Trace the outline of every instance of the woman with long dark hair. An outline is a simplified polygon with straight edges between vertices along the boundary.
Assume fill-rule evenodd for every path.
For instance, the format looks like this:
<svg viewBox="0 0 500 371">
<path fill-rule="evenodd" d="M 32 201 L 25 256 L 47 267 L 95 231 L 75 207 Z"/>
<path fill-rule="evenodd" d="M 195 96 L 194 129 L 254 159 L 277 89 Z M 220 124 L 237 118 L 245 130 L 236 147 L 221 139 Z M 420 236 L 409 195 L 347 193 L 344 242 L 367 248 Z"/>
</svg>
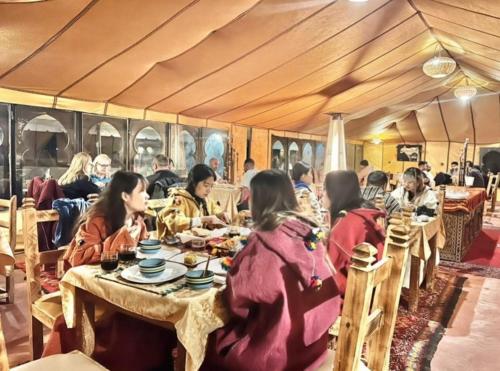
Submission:
<svg viewBox="0 0 500 371">
<path fill-rule="evenodd" d="M 314 181 L 313 170 L 311 166 L 304 162 L 299 161 L 292 167 L 292 179 L 294 184 L 295 194 L 302 212 L 314 219 L 317 223 L 322 224 L 323 220 L 321 212 L 321 206 L 315 194 L 310 188 Z"/>
<path fill-rule="evenodd" d="M 409 167 L 403 174 L 403 185 L 395 189 L 391 194 L 398 202 L 402 208 L 412 205 L 416 208 L 425 207 L 431 210 L 436 210 L 438 203 L 438 198 L 432 189 L 425 185 L 424 180 L 424 173 L 419 169 L 415 167 Z"/>
<path fill-rule="evenodd" d="M 161 239 L 172 236 L 179 232 L 196 227 L 221 224 L 228 221 L 227 215 L 221 211 L 220 207 L 215 202 L 208 197 L 216 181 L 216 174 L 209 166 L 202 164 L 197 164 L 190 171 L 188 177 L 188 183 L 186 189 L 171 189 L 166 206 L 158 215 L 157 221 L 158 237 Z"/>
<path fill-rule="evenodd" d="M 227 279 L 227 287 L 223 294 L 231 318 L 228 324 L 211 335 L 206 359 L 202 369 L 209 370 L 230 370 L 247 369 L 251 366 L 251 370 L 315 370 L 323 361 L 327 351 L 328 329 L 335 321 L 340 309 L 340 296 L 331 271 L 325 261 L 325 250 L 320 240 L 317 225 L 297 212 L 298 206 L 291 180 L 282 170 L 267 170 L 259 173 L 252 179 L 250 204 L 255 230 L 249 237 L 248 243 L 233 260 Z"/>
<path fill-rule="evenodd" d="M 113 177 L 107 188 L 95 204 L 90 208 L 81 221 L 79 228 L 66 253 L 65 258 L 71 266 L 96 263 L 100 262 L 100 256 L 103 251 L 118 251 L 120 244 L 137 244 L 138 241 L 147 237 L 147 231 L 142 216 L 146 208 L 146 204 L 149 197 L 146 191 L 146 181 L 142 175 L 130 172 L 118 171 Z"/>
<path fill-rule="evenodd" d="M 379 260 L 382 256 L 385 239 L 385 230 L 377 224 L 377 219 L 385 217 L 385 212 L 376 209 L 373 205 L 362 198 L 361 191 L 357 174 L 352 171 L 334 171 L 326 174 L 324 192 L 325 206 L 329 209 L 330 213 L 331 228 L 328 246 L 328 254 L 336 270 L 335 278 L 342 294 L 346 293 L 347 271 L 350 265 L 354 247 L 363 242 L 368 242 L 377 248 Z"/>
<path fill-rule="evenodd" d="M 121 244 L 136 245 L 138 241 L 147 237 L 147 232 L 141 215 L 146 209 L 146 202 L 148 198 L 146 191 L 147 184 L 143 176 L 133 172 L 117 171 L 100 198 L 88 211 L 83 218 L 65 256 L 71 266 L 99 263 L 102 251 L 118 251 Z M 109 369 L 128 371 L 159 369 L 171 369 L 173 365 L 170 351 L 176 344 L 176 336 L 167 330 L 116 312 L 105 314 L 97 318 L 95 333 L 96 346 L 93 358 Z M 43 354 L 44 357 L 55 354 L 68 352 L 77 349 L 77 345 L 75 329 L 68 329 L 62 315 L 56 320 Z"/>
</svg>

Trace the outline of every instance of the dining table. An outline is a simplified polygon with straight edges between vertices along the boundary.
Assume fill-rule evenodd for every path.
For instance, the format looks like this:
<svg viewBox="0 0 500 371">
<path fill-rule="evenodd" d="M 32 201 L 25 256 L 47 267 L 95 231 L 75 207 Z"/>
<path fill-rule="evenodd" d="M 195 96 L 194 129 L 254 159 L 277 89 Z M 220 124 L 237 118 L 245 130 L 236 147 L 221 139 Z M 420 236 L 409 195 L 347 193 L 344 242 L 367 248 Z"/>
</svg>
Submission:
<svg viewBox="0 0 500 371">
<path fill-rule="evenodd" d="M 456 187 L 450 186 L 446 188 L 443 218 L 444 225 L 448 236 L 446 244 L 442 250 L 442 259 L 457 262 L 461 262 L 471 245 L 482 229 L 484 208 L 486 199 L 486 192 L 484 188 Z"/>
<path fill-rule="evenodd" d="M 403 283 L 403 287 L 408 288 L 409 292 L 408 306 L 410 311 L 414 312 L 418 309 L 419 291 L 422 283 L 425 279 L 425 289 L 430 290 L 433 288 L 434 278 L 440 257 L 440 253 L 444 247 L 446 242 L 446 232 L 443 223 L 442 216 L 429 217 L 427 221 L 412 221 L 411 226 L 416 229 L 416 237 L 415 241 L 410 248 L 410 255 L 405 272 L 405 277 Z"/>
<path fill-rule="evenodd" d="M 94 317 L 96 305 L 110 311 L 118 311 L 138 319 L 175 331 L 178 340 L 176 364 L 176 370 L 198 370 L 204 359 L 206 346 L 209 334 L 226 323 L 228 316 L 221 299 L 224 280 L 210 288 L 201 290 L 194 290 L 188 287 L 183 276 L 172 281 L 153 284 L 136 283 L 123 279 L 121 272 L 133 263 L 121 263 L 117 271 L 106 273 L 98 265 L 85 265 L 72 268 L 65 273 L 60 283 L 64 317 L 68 328 L 76 328 L 79 350 L 88 355 L 93 354 L 95 343 Z M 162 251 L 171 251 L 172 247 L 162 245 Z M 177 254 L 166 260 L 175 260 Z"/>
<path fill-rule="evenodd" d="M 215 184 L 211 191 L 210 196 L 220 207 L 223 211 L 227 213 L 232 221 L 237 221 L 238 217 L 238 211 L 237 206 L 241 198 L 242 192 L 241 188 L 237 186 L 229 184 Z"/>
</svg>

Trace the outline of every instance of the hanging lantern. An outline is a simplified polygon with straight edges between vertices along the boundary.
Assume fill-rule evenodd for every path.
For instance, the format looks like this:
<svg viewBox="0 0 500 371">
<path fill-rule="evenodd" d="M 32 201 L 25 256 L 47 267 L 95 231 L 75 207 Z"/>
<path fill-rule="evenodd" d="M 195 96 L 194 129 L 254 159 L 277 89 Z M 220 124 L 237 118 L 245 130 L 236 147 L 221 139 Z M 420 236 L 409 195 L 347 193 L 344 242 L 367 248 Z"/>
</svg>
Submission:
<svg viewBox="0 0 500 371">
<path fill-rule="evenodd" d="M 433 78 L 439 78 L 446 77 L 454 71 L 456 67 L 456 62 L 452 58 L 441 55 L 441 50 L 439 50 L 436 55 L 424 63 L 423 68 L 423 72 L 427 75 Z"/>
<path fill-rule="evenodd" d="M 454 89 L 454 95 L 458 98 L 465 100 L 469 99 L 473 97 L 477 94 L 477 89 L 475 86 L 469 85 L 468 80 L 466 77 L 465 81 L 465 85 L 463 85 L 459 86 Z"/>
</svg>

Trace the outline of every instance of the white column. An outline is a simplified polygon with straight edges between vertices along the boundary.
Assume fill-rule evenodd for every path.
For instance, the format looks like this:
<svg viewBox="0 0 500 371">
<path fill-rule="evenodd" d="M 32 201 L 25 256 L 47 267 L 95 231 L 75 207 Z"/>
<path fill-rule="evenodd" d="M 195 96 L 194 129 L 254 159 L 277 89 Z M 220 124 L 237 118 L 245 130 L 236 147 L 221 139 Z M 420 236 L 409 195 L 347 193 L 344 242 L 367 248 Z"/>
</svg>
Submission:
<svg viewBox="0 0 500 371">
<path fill-rule="evenodd" d="M 328 133 L 328 138 L 325 159 L 325 173 L 335 170 L 346 170 L 346 156 L 344 126 L 342 115 L 339 113 L 331 113 Z"/>
</svg>

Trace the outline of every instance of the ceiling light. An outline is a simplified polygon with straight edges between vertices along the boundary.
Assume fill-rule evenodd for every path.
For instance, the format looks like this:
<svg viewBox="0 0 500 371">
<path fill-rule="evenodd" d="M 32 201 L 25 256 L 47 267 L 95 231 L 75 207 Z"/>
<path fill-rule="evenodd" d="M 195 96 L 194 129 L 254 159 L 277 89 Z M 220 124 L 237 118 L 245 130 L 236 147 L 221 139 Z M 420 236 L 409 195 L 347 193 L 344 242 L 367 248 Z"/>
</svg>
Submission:
<svg viewBox="0 0 500 371">
<path fill-rule="evenodd" d="M 459 86 L 454 89 L 454 95 L 458 98 L 462 99 L 463 100 L 467 100 L 473 97 L 477 94 L 477 89 L 475 86 L 469 85 L 468 80 L 469 79 L 465 78 L 465 85 L 463 85 Z"/>
<path fill-rule="evenodd" d="M 456 67 L 456 62 L 452 58 L 446 57 L 441 55 L 442 50 L 440 48 L 436 54 L 430 59 L 424 63 L 423 68 L 423 72 L 427 75 L 433 78 L 439 78 L 446 77 L 454 71 Z"/>
<path fill-rule="evenodd" d="M 377 145 L 382 143 L 382 140 L 379 138 L 375 138 L 371 140 L 371 144 L 372 143 Z"/>
</svg>

